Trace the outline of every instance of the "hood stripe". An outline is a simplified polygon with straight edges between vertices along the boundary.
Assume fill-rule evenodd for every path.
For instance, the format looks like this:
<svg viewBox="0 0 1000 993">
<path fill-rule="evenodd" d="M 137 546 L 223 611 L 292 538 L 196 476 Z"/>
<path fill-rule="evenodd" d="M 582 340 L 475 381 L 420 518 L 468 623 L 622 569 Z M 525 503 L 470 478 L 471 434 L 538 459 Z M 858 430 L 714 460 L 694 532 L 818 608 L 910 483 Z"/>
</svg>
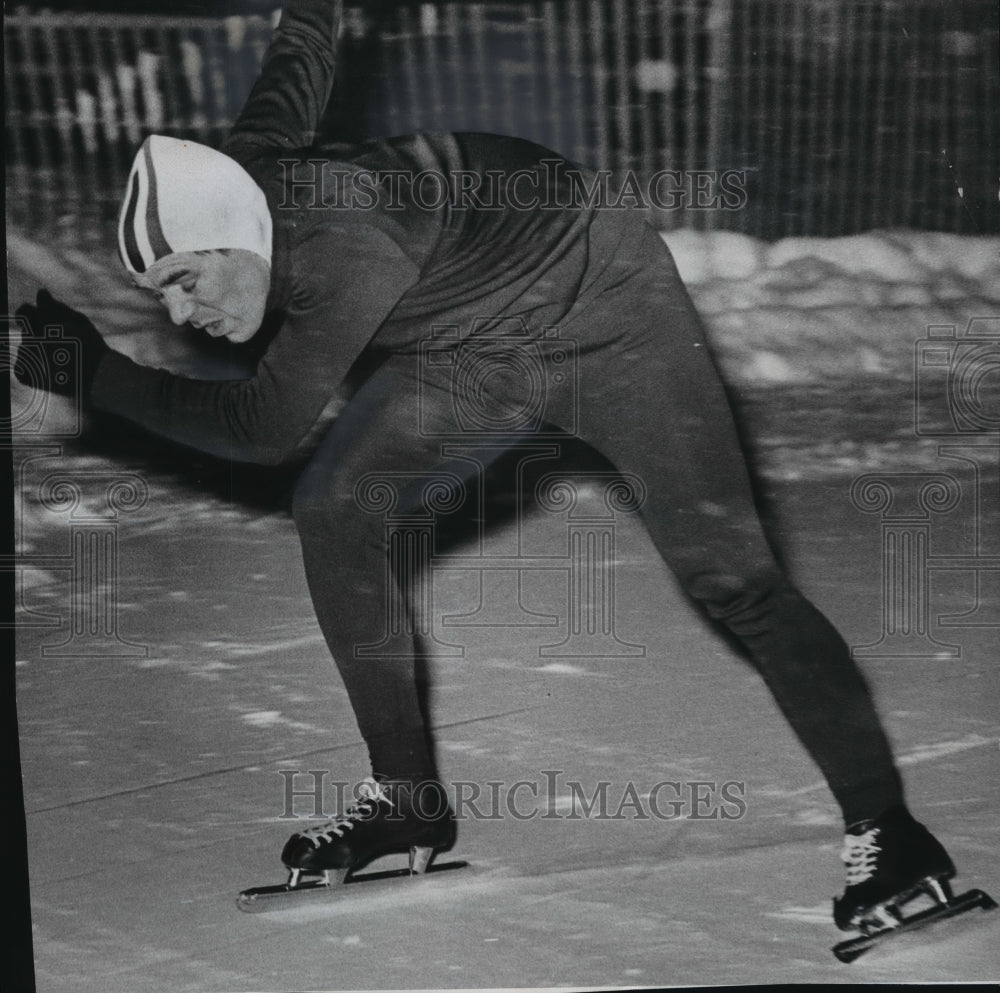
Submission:
<svg viewBox="0 0 1000 993">
<path fill-rule="evenodd" d="M 145 214 L 146 220 L 147 234 L 153 253 L 154 261 L 173 253 L 173 249 L 166 240 L 161 226 L 158 209 L 157 186 L 150 145 L 147 140 L 144 150 L 144 157 L 149 184 Z"/>
<path fill-rule="evenodd" d="M 139 194 L 139 184 L 137 171 L 133 171 L 130 181 L 126 208 L 121 221 L 119 233 L 119 248 L 126 265 L 136 272 L 141 273 L 146 271 L 146 264 L 141 254 L 135 234 L 134 224 Z"/>
</svg>

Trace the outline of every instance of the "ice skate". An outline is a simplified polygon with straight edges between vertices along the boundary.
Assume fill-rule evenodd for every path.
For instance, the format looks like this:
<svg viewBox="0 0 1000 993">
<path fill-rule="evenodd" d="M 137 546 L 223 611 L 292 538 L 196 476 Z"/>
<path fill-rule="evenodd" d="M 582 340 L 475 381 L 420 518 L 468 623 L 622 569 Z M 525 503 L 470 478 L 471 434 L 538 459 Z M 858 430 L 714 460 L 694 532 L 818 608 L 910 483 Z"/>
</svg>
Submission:
<svg viewBox="0 0 1000 993">
<path fill-rule="evenodd" d="M 433 780 L 418 782 L 370 779 L 359 785 L 357 802 L 340 817 L 295 833 L 286 841 L 281 858 L 290 874 L 285 884 L 252 888 L 241 892 L 237 902 L 240 909 L 250 912 L 275 909 L 290 900 L 336 888 L 338 884 L 367 883 L 464 867 L 465 862 L 431 863 L 435 855 L 452 847 L 456 834 L 455 821 L 443 787 Z M 385 856 L 408 853 L 409 867 L 378 872 L 358 873 L 372 862 Z"/>
<path fill-rule="evenodd" d="M 989 909 L 997 905 L 981 890 L 972 890 L 957 897 L 952 895 L 949 881 L 955 874 L 955 866 L 940 842 L 903 807 L 895 807 L 876 819 L 851 826 L 846 834 L 842 857 L 847 869 L 847 884 L 843 895 L 834 899 L 834 921 L 841 930 L 859 929 L 861 936 L 836 945 L 833 952 L 842 961 L 849 962 L 886 937 L 912 930 L 975 908 Z M 902 910 L 913 902 L 930 904 L 908 915 Z"/>
</svg>

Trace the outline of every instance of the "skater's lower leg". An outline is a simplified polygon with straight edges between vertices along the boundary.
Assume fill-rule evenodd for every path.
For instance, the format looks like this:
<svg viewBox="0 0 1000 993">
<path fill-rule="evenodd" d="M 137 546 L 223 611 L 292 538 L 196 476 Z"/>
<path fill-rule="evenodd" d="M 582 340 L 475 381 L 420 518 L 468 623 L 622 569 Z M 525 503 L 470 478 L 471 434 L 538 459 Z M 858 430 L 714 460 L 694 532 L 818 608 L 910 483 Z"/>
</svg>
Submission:
<svg viewBox="0 0 1000 993">
<path fill-rule="evenodd" d="M 370 758 L 373 779 L 363 785 L 359 802 L 332 821 L 294 833 L 285 846 L 281 858 L 294 875 L 300 872 L 351 871 L 385 855 L 409 850 L 413 864 L 423 867 L 433 852 L 451 847 L 455 836 L 455 822 L 444 787 L 438 781 L 418 675 L 422 652 L 410 614 L 410 596 L 402 577 L 390 568 L 380 533 L 357 522 L 348 532 L 329 525 L 338 519 L 325 499 L 318 504 L 300 499 L 295 503 L 295 517 L 301 536 L 307 579 L 320 626 L 339 671 Z"/>
<path fill-rule="evenodd" d="M 299 532 L 306 577 L 317 619 L 346 690 L 363 740 L 367 745 L 373 774 L 379 777 L 417 782 L 436 777 L 418 675 L 422 669 L 421 650 L 411 609 L 413 583 L 420 581 L 418 563 L 392 563 L 387 546 L 386 523 L 361 511 L 354 494 L 355 480 L 364 475 L 362 466 L 347 473 L 337 460 L 337 452 L 321 449 L 299 482 L 293 502 L 293 515 Z"/>
<path fill-rule="evenodd" d="M 801 595 L 776 566 L 740 582 L 732 575 L 703 573 L 687 585 L 690 593 L 743 643 L 781 711 L 812 758 L 817 763 L 841 809 L 846 826 L 871 818 L 904 803 L 902 782 L 867 685 L 841 636 L 819 610 Z"/>
<path fill-rule="evenodd" d="M 454 496 L 457 508 L 476 484 L 478 468 L 503 455 L 505 440 L 501 438 L 473 459 L 444 454 L 439 438 L 458 431 L 449 373 L 421 367 L 411 355 L 389 358 L 362 386 L 323 439 L 296 485 L 292 510 L 301 541 L 306 576 L 319 624 L 346 688 L 362 735 L 369 750 L 374 775 L 416 781 L 435 778 L 436 768 L 428 736 L 422 675 L 427 656 L 422 634 L 430 620 L 419 608 L 429 575 L 437 517 Z"/>
</svg>

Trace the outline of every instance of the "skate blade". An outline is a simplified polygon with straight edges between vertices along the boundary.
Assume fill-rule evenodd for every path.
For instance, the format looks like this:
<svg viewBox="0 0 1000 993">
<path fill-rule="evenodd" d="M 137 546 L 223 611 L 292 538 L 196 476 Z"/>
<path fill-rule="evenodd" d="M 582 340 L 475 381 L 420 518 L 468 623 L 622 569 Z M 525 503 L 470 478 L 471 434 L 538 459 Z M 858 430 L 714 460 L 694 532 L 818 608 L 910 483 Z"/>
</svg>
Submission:
<svg viewBox="0 0 1000 993">
<path fill-rule="evenodd" d="M 997 903 L 982 890 L 974 889 L 924 910 L 909 916 L 901 916 L 897 923 L 877 928 L 859 936 L 842 942 L 833 947 L 833 953 L 841 962 L 850 963 L 872 948 L 890 938 L 926 927 L 941 921 L 953 918 L 975 909 L 989 910 L 997 907 Z"/>
<path fill-rule="evenodd" d="M 242 912 L 257 913 L 281 910 L 318 897 L 335 898 L 330 895 L 348 885 L 379 883 L 387 880 L 404 879 L 417 880 L 425 876 L 468 867 L 468 862 L 457 860 L 430 864 L 421 873 L 405 868 L 368 872 L 352 872 L 348 873 L 332 871 L 321 879 L 309 879 L 293 885 L 287 883 L 249 888 L 239 893 L 235 904 Z"/>
</svg>

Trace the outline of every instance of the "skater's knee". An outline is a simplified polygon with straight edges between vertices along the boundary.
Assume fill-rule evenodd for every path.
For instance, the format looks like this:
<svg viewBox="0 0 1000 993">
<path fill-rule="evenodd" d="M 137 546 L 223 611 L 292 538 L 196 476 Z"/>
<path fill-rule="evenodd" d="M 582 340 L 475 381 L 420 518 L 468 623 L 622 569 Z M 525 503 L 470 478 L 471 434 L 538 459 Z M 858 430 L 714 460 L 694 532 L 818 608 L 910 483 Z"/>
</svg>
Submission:
<svg viewBox="0 0 1000 993">
<path fill-rule="evenodd" d="M 755 570 L 714 569 L 700 571 L 684 577 L 682 583 L 688 594 L 703 605 L 710 616 L 725 622 L 738 621 L 748 615 L 758 613 L 770 602 L 794 592 L 790 584 L 778 568 L 762 568 Z"/>
</svg>

